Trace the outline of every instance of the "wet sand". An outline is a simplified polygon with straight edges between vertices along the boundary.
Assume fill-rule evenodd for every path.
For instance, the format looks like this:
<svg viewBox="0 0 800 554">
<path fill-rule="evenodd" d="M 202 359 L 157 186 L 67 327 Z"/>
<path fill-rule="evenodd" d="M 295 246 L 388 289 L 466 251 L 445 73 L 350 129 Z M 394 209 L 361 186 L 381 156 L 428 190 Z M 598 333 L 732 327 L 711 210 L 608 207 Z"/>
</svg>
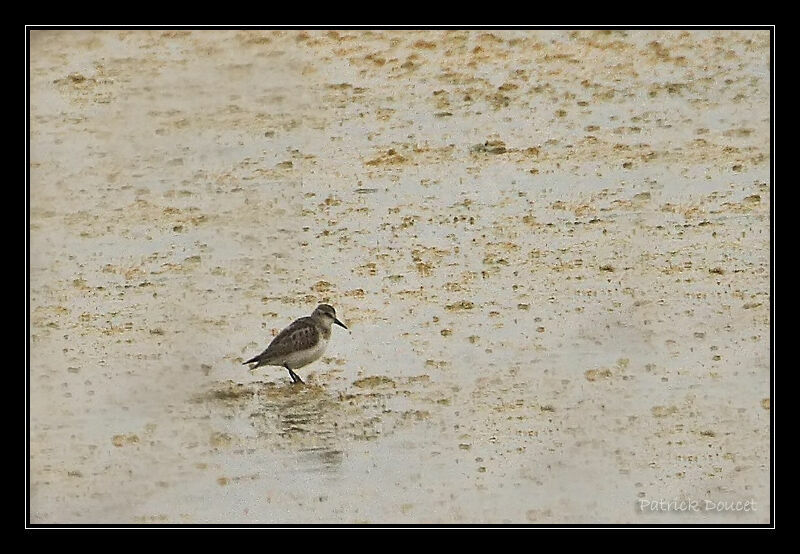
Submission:
<svg viewBox="0 0 800 554">
<path fill-rule="evenodd" d="M 387 31 L 33 31 L 30 43 L 30 517 L 32 523 L 760 523 L 769 522 L 769 205 L 769 32 Z M 295 318 L 309 314 L 319 301 L 333 304 L 350 331 L 335 327 L 325 358 L 299 371 L 308 386 L 292 386 L 286 370 L 241 366 Z M 652 510 L 657 501 L 698 501 L 700 510 Z M 752 501 L 751 510 L 707 509 L 707 502 Z"/>
</svg>

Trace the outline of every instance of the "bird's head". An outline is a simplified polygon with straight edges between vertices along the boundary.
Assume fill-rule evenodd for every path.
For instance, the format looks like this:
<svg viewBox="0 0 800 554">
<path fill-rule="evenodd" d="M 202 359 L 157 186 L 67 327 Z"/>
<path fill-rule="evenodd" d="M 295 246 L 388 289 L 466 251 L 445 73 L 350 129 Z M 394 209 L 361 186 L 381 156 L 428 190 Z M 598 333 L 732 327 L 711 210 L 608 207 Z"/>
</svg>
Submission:
<svg viewBox="0 0 800 554">
<path fill-rule="evenodd" d="M 346 329 L 347 328 L 342 322 L 338 320 L 336 316 L 335 309 L 331 306 L 327 304 L 320 304 L 314 311 L 311 316 L 322 320 L 328 322 L 328 325 L 332 324 L 336 324 Z"/>
</svg>

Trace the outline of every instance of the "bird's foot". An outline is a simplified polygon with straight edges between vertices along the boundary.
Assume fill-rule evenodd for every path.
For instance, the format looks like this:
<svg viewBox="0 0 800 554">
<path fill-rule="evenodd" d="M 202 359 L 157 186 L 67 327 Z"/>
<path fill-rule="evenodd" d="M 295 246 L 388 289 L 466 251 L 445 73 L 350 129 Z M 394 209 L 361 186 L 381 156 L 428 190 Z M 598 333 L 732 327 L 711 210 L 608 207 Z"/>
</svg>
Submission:
<svg viewBox="0 0 800 554">
<path fill-rule="evenodd" d="M 291 369 L 287 367 L 286 369 L 288 370 L 293 384 L 299 383 L 303 383 L 304 384 L 303 380 L 294 372 Z"/>
</svg>

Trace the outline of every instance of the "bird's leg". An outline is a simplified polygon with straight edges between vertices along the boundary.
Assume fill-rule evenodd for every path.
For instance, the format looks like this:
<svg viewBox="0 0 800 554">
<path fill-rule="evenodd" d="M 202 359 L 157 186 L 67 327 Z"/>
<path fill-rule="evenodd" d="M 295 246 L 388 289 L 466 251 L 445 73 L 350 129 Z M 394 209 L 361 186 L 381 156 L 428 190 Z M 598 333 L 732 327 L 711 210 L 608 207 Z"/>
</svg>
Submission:
<svg viewBox="0 0 800 554">
<path fill-rule="evenodd" d="M 298 382 L 303 383 L 302 379 L 295 373 L 292 370 L 288 365 L 289 364 L 285 364 L 284 366 L 288 371 L 292 380 L 293 384 Z"/>
</svg>

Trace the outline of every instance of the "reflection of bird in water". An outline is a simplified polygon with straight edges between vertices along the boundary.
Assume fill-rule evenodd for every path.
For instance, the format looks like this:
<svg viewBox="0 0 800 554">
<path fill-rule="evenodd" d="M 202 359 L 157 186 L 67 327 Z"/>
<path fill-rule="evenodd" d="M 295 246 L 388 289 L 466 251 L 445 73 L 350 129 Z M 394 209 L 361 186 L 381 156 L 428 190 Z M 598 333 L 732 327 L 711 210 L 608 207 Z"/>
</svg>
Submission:
<svg viewBox="0 0 800 554">
<path fill-rule="evenodd" d="M 337 319 L 334 308 L 327 304 L 320 304 L 309 317 L 305 317 L 298 319 L 278 334 L 262 353 L 244 362 L 243 366 L 256 362 L 252 369 L 267 365 L 282 366 L 288 370 L 293 383 L 304 382 L 293 370 L 303 367 L 320 358 L 324 353 L 331 334 L 331 328 L 334 323 L 346 329 L 345 325 Z"/>
<path fill-rule="evenodd" d="M 341 418 L 339 403 L 322 387 L 316 386 L 287 389 L 270 384 L 264 391 L 269 397 L 269 402 L 262 404 L 264 411 L 259 414 L 253 414 L 252 420 L 260 436 L 267 438 L 274 443 L 279 436 L 278 445 L 298 452 L 313 469 L 329 471 L 338 467 L 341 463 L 343 455 L 338 434 L 337 423 Z M 276 417 L 258 417 L 258 415 L 267 416 L 271 415 Z"/>
</svg>

